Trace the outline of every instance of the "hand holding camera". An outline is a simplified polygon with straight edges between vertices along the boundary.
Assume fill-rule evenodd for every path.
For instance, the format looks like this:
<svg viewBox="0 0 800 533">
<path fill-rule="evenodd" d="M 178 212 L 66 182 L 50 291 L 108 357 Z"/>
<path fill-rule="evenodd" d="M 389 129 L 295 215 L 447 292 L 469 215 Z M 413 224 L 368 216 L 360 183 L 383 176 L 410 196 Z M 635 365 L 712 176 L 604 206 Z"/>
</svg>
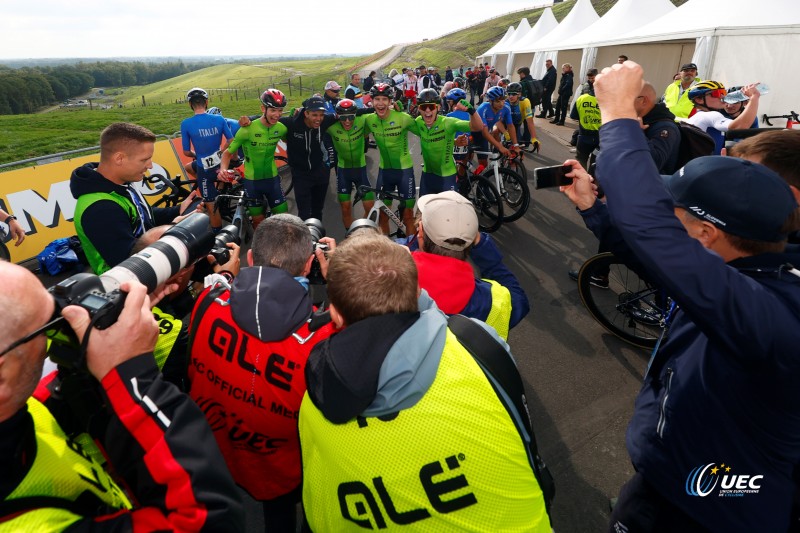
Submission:
<svg viewBox="0 0 800 533">
<path fill-rule="evenodd" d="M 158 337 L 159 329 L 151 310 L 151 302 L 148 296 L 146 287 L 137 281 L 130 280 L 121 284 L 120 291 L 127 293 L 124 306 L 116 322 L 106 329 L 95 329 L 91 332 L 86 351 L 86 363 L 89 370 L 98 380 L 102 380 L 116 366 L 139 355 L 153 351 Z M 85 308 L 77 305 L 69 305 L 62 310 L 62 314 L 77 336 L 79 342 L 82 343 L 91 322 L 90 314 Z"/>
</svg>

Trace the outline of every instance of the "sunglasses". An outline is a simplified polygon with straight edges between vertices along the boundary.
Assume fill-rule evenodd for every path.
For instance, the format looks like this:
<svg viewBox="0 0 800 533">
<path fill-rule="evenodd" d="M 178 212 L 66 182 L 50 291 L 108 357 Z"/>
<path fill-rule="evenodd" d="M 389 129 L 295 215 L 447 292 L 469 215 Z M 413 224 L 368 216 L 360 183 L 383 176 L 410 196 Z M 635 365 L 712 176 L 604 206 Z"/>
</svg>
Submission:
<svg viewBox="0 0 800 533">
<path fill-rule="evenodd" d="M 728 92 L 724 89 L 716 89 L 709 92 L 708 95 L 715 98 L 722 98 L 726 96 Z"/>
<path fill-rule="evenodd" d="M 340 91 L 340 89 L 327 89 L 330 91 L 335 93 L 339 93 Z"/>
<path fill-rule="evenodd" d="M 417 107 L 421 110 L 435 110 L 437 107 L 437 105 L 435 104 L 421 104 Z"/>
<path fill-rule="evenodd" d="M 339 115 L 339 120 L 342 122 L 350 122 L 354 121 L 355 115 L 341 115 L 340 117 Z"/>
<path fill-rule="evenodd" d="M 508 95 L 509 97 L 514 96 L 520 96 L 521 93 L 513 93 L 509 92 Z"/>
<path fill-rule="evenodd" d="M 61 316 L 59 315 L 42 326 L 24 337 L 14 342 L 1 352 L 0 353 L 0 358 L 16 348 L 31 341 L 39 335 L 43 333 L 51 333 L 47 330 L 52 330 L 61 325 L 66 320 Z"/>
</svg>

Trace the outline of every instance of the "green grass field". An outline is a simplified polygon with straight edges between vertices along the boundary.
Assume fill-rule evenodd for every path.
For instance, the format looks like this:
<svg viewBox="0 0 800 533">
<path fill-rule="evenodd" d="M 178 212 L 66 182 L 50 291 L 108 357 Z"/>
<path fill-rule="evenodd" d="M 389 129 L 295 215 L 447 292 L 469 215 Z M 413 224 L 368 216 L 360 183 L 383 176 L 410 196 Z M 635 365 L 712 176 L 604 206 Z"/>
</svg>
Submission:
<svg viewBox="0 0 800 533">
<path fill-rule="evenodd" d="M 192 113 L 184 100 L 186 91 L 193 87 L 203 87 L 211 93 L 211 105 L 220 107 L 227 118 L 259 112 L 258 95 L 267 87 L 274 86 L 286 92 L 291 106 L 296 106 L 314 92 L 321 92 L 327 80 L 334 79 L 344 86 L 350 72 L 362 70 L 364 66 L 384 55 L 387 49 L 369 56 L 250 64 L 221 64 L 147 86 L 109 89 L 104 99 L 95 102 L 109 109 L 61 109 L 45 113 L 26 115 L 0 116 L 0 164 L 97 145 L 101 130 L 112 122 L 127 121 L 143 125 L 158 134 L 171 134 L 179 130 L 180 122 Z M 458 30 L 438 38 L 407 46 L 401 56 L 385 69 L 423 64 L 439 66 L 443 75 L 445 66 L 470 65 L 478 54 L 482 54 L 502 37 L 509 26 L 517 26 L 524 16 L 533 27 L 543 10 L 538 9 L 501 16 L 465 29 Z M 560 22 L 576 2 L 569 1 L 553 6 L 553 13 Z M 615 4 L 617 0 L 591 0 L 595 9 L 601 17 Z M 688 0 L 671 0 L 677 6 Z"/>
</svg>

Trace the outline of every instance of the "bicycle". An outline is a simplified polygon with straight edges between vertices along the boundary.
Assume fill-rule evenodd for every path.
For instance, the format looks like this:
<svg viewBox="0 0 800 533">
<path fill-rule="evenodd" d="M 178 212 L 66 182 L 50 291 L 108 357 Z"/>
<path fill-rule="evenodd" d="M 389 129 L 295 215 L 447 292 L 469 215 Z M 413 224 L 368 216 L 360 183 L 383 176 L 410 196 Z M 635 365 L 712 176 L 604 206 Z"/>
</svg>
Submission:
<svg viewBox="0 0 800 533">
<path fill-rule="evenodd" d="M 375 195 L 375 201 L 373 206 L 364 218 L 369 219 L 379 227 L 379 216 L 381 212 L 386 215 L 390 221 L 394 223 L 396 230 L 390 231 L 388 237 L 401 239 L 407 236 L 404 230 L 405 226 L 402 220 L 401 207 L 393 212 L 384 202 L 384 200 L 397 200 L 402 205 L 406 200 L 397 193 L 393 193 L 365 185 L 358 186 L 352 203 L 354 205 L 364 197 L 366 193 L 373 192 Z"/>
<path fill-rule="evenodd" d="M 458 192 L 471 201 L 476 211 L 480 230 L 487 233 L 492 233 L 501 227 L 503 222 L 503 203 L 496 187 L 489 179 L 474 173 L 469 159 L 456 160 L 457 170 L 457 182 Z"/>
<path fill-rule="evenodd" d="M 506 168 L 522 176 L 527 183 L 528 176 L 526 167 L 523 162 L 523 155 L 521 151 L 512 157 L 503 157 L 501 160 L 501 167 Z M 504 142 L 504 146 L 508 149 L 511 145 L 509 143 Z"/>
<path fill-rule="evenodd" d="M 666 336 L 677 306 L 675 302 L 654 284 L 641 277 L 610 252 L 604 252 L 589 258 L 582 266 L 578 274 L 578 291 L 582 302 L 593 318 L 612 334 L 624 341 L 636 346 L 654 350 Z M 608 272 L 608 287 L 597 285 L 597 274 Z"/>
<path fill-rule="evenodd" d="M 478 150 L 479 147 L 471 147 L 471 152 L 487 158 L 489 162 L 488 166 L 481 175 L 491 181 L 495 186 L 503 201 L 503 222 L 512 222 L 523 216 L 529 208 L 531 198 L 527 180 L 518 173 L 502 166 L 501 161 L 505 156 L 495 152 Z M 467 158 L 471 160 L 471 156 Z"/>
<path fill-rule="evenodd" d="M 251 218 L 248 211 L 249 207 L 258 207 L 263 205 L 259 199 L 249 197 L 244 187 L 239 184 L 235 191 L 233 190 L 228 194 L 219 194 L 217 205 L 220 209 L 223 204 L 232 207 L 232 211 L 230 223 L 237 227 L 239 240 L 241 246 L 249 245 L 253 235 L 254 229 Z M 266 216 L 271 214 L 268 210 Z"/>
</svg>

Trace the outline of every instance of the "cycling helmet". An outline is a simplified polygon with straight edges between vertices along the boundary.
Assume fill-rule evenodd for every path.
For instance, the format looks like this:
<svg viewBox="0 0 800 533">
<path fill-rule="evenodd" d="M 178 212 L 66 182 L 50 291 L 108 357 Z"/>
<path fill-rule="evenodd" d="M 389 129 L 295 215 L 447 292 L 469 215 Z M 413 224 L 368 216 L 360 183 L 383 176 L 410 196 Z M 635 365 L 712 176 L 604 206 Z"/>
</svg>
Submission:
<svg viewBox="0 0 800 533">
<path fill-rule="evenodd" d="M 417 101 L 418 105 L 427 104 L 440 104 L 440 96 L 437 90 L 431 88 L 427 88 L 420 92 L 417 97 Z"/>
<path fill-rule="evenodd" d="M 189 101 L 198 97 L 207 100 L 208 98 L 208 94 L 203 88 L 196 87 L 189 90 L 186 95 L 186 100 Z"/>
<path fill-rule="evenodd" d="M 463 89 L 459 88 L 454 88 L 447 92 L 446 99 L 452 101 L 459 101 L 463 99 L 466 99 L 467 95 Z"/>
<path fill-rule="evenodd" d="M 466 85 L 466 80 L 462 77 L 455 77 L 453 81 L 453 83 L 455 87 L 464 88 Z"/>
<path fill-rule="evenodd" d="M 688 97 L 691 100 L 695 98 L 702 97 L 711 92 L 717 90 L 725 91 L 724 85 L 718 82 L 710 80 L 706 80 L 698 83 L 689 89 Z"/>
<path fill-rule="evenodd" d="M 486 93 L 487 100 L 493 101 L 499 99 L 504 99 L 506 95 L 506 91 L 501 87 L 494 86 L 489 89 Z"/>
<path fill-rule="evenodd" d="M 350 99 L 342 99 L 335 105 L 335 111 L 338 116 L 347 115 L 355 115 L 356 113 L 357 107 L 354 101 Z"/>
<path fill-rule="evenodd" d="M 386 83 L 379 83 L 374 85 L 370 90 L 370 95 L 374 98 L 378 96 L 384 96 L 393 99 L 395 92 L 393 87 Z"/>
<path fill-rule="evenodd" d="M 260 100 L 265 107 L 276 108 L 284 108 L 287 102 L 284 93 L 278 89 L 270 88 L 261 93 Z"/>
<path fill-rule="evenodd" d="M 219 108 L 215 106 L 208 109 L 206 113 L 209 114 L 216 115 L 220 115 L 222 114 L 220 108 Z"/>
<path fill-rule="evenodd" d="M 522 87 L 521 83 L 515 82 L 514 83 L 510 83 L 507 88 L 507 91 L 509 95 L 514 94 L 520 95 L 522 92 Z"/>
</svg>

